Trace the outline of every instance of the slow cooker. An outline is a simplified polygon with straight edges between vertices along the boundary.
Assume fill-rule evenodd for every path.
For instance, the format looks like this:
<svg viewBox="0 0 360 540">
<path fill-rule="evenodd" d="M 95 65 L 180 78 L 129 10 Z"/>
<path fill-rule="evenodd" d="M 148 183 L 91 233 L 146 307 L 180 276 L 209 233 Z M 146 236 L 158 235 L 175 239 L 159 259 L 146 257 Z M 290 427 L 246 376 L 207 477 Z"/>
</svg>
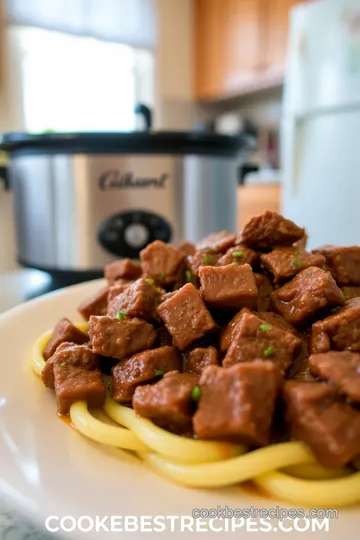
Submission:
<svg viewBox="0 0 360 540">
<path fill-rule="evenodd" d="M 237 219 L 236 199 L 237 181 L 237 155 L 242 143 L 238 137 L 196 132 L 149 132 L 93 133 L 48 133 L 42 134 L 8 133 L 3 136 L 0 148 L 9 154 L 9 183 L 14 195 L 16 217 L 18 260 L 23 265 L 59 275 L 71 275 L 82 279 L 101 274 L 104 265 L 118 258 L 126 257 L 137 258 L 141 249 L 155 239 L 176 243 L 185 238 L 195 242 L 211 232 L 224 229 L 235 231 Z"/>
</svg>

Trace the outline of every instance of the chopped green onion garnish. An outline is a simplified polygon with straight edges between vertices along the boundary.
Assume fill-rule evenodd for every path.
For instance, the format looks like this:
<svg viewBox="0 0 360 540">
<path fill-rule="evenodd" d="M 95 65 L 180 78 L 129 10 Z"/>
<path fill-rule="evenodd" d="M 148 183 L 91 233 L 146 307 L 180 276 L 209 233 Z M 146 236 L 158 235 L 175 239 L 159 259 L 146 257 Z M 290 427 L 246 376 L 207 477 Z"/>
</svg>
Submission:
<svg viewBox="0 0 360 540">
<path fill-rule="evenodd" d="M 243 251 L 236 251 L 238 252 L 234 252 L 233 255 L 232 253 L 233 257 L 238 258 L 242 257 L 244 255 Z"/>
<path fill-rule="evenodd" d="M 198 401 L 198 398 L 199 400 L 201 394 L 201 390 L 199 386 L 197 384 L 193 389 L 191 395 L 191 396 L 194 401 Z"/>
<path fill-rule="evenodd" d="M 192 283 L 193 276 L 191 271 L 190 270 L 186 270 L 185 273 L 186 280 L 188 283 Z"/>
<path fill-rule="evenodd" d="M 333 308 L 329 311 L 332 313 L 335 313 L 339 311 L 341 308 L 341 306 L 338 306 Z"/>
<path fill-rule="evenodd" d="M 155 376 L 161 376 L 165 374 L 165 371 L 161 369 L 155 369 L 154 372 Z"/>
<path fill-rule="evenodd" d="M 233 262 L 229 264 L 232 266 L 238 266 L 237 262 Z"/>
<path fill-rule="evenodd" d="M 204 254 L 203 257 L 203 262 L 206 264 L 211 264 L 212 260 L 211 256 L 207 254 Z"/>
<path fill-rule="evenodd" d="M 292 262 L 292 263 L 295 267 L 300 268 L 302 267 L 302 262 L 296 259 L 295 258 Z"/>
<path fill-rule="evenodd" d="M 65 367 L 66 363 L 67 362 L 62 362 L 60 365 L 60 367 Z"/>
<path fill-rule="evenodd" d="M 275 348 L 272 346 L 267 347 L 264 351 L 264 356 L 267 357 L 274 355 L 275 351 Z"/>
<path fill-rule="evenodd" d="M 161 294 L 163 291 L 164 290 L 160 287 L 156 287 L 155 290 L 159 293 Z"/>
<path fill-rule="evenodd" d="M 262 323 L 259 327 L 262 332 L 265 332 L 272 329 L 272 326 L 270 324 Z"/>
<path fill-rule="evenodd" d="M 161 272 L 159 275 L 159 279 L 160 281 L 164 281 L 166 278 L 166 276 L 164 272 Z"/>
<path fill-rule="evenodd" d="M 122 320 L 126 319 L 126 315 L 124 311 L 118 311 L 116 316 L 117 316 L 118 319 Z"/>
<path fill-rule="evenodd" d="M 147 284 L 152 285 L 154 284 L 154 279 L 150 278 L 146 278 L 145 280 Z"/>
</svg>

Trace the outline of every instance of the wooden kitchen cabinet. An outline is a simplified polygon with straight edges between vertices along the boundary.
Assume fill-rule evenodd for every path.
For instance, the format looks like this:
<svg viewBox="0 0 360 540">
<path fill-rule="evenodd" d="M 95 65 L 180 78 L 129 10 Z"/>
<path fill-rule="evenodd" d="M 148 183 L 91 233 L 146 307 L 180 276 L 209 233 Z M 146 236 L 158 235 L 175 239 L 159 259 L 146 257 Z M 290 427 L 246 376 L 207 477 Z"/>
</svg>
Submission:
<svg viewBox="0 0 360 540">
<path fill-rule="evenodd" d="M 288 20 L 290 8 L 301 0 L 194 0 L 195 14 L 195 95 L 197 99 L 206 101 L 240 95 L 279 85 L 283 80 L 288 32 Z"/>
<path fill-rule="evenodd" d="M 291 8 L 295 5 L 299 3 L 299 0 L 266 0 L 267 6 L 265 32 L 265 40 L 267 45 L 264 49 L 263 66 L 268 72 L 277 73 L 281 77 L 284 73 L 286 58 L 286 51 L 288 38 L 289 24 L 289 13 Z"/>
</svg>

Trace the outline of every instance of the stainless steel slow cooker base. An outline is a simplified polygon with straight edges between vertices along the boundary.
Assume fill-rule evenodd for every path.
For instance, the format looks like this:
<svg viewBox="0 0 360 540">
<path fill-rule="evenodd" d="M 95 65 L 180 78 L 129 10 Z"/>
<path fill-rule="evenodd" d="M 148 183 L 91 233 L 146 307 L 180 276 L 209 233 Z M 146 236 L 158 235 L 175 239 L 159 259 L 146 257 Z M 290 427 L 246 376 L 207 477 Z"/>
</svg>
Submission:
<svg viewBox="0 0 360 540">
<path fill-rule="evenodd" d="M 132 155 L 50 154 L 46 155 L 19 155 L 12 161 L 11 181 L 15 194 L 15 203 L 19 259 L 26 265 L 51 271 L 101 271 L 104 265 L 116 258 L 129 256 L 136 257 L 140 249 L 150 241 L 157 239 L 176 243 L 185 238 L 195 242 L 211 232 L 223 229 L 236 230 L 236 192 L 237 182 L 234 158 L 191 155 Z"/>
</svg>

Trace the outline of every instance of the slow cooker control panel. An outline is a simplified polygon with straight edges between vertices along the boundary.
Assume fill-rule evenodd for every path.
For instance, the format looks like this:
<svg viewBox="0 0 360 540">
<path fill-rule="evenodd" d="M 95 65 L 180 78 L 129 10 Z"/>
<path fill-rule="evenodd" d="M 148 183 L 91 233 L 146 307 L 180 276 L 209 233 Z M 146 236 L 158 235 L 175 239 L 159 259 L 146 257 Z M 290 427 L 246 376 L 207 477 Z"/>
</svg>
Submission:
<svg viewBox="0 0 360 540">
<path fill-rule="evenodd" d="M 123 212 L 109 217 L 100 224 L 98 230 L 98 239 L 101 245 L 109 252 L 120 257 L 138 258 L 140 252 L 147 244 L 157 240 L 161 240 L 165 242 L 170 242 L 172 234 L 171 227 L 162 217 L 152 213 L 141 211 L 132 211 L 130 212 Z"/>
</svg>

